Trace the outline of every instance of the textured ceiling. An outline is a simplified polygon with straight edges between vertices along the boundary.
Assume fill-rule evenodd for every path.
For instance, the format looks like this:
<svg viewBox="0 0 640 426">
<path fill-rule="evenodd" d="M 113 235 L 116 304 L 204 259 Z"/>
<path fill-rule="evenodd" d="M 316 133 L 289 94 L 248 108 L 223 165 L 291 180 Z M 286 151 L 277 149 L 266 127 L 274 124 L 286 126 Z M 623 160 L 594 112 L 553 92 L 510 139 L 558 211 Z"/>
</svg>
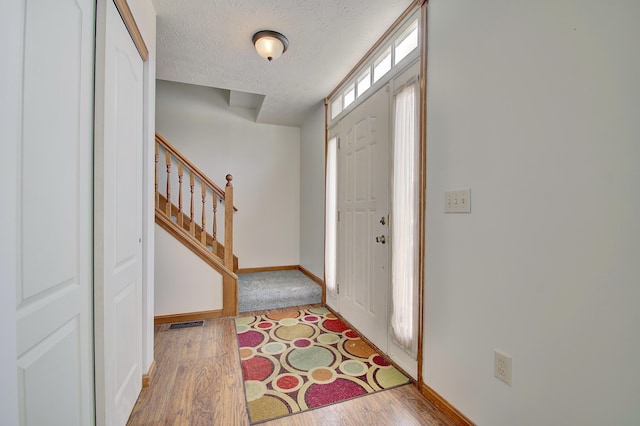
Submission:
<svg viewBox="0 0 640 426">
<path fill-rule="evenodd" d="M 413 0 L 154 0 L 157 17 L 157 78 L 161 79 L 263 95 L 264 99 L 257 112 L 257 121 L 263 123 L 300 126 L 310 108 L 319 103 L 342 79 L 410 4 Z M 276 30 L 289 38 L 289 48 L 282 57 L 269 63 L 256 53 L 251 40 L 253 33 L 266 29 Z"/>
</svg>

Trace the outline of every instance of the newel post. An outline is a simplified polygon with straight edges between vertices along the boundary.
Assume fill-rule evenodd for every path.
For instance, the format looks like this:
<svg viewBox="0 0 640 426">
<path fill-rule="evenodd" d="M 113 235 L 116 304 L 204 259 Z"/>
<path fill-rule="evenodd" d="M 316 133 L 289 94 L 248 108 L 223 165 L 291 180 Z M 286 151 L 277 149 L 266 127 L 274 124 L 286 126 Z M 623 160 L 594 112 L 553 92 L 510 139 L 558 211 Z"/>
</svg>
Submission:
<svg viewBox="0 0 640 426">
<path fill-rule="evenodd" d="M 233 272 L 233 216 L 234 210 L 233 205 L 233 187 L 231 182 L 233 178 L 231 174 L 227 174 L 226 177 L 227 182 L 225 188 L 225 217 L 224 240 L 224 262 L 227 269 Z"/>
<path fill-rule="evenodd" d="M 231 183 L 233 177 L 228 173 L 226 177 L 227 182 L 225 188 L 224 233 L 224 262 L 226 269 L 233 272 L 233 215 L 234 211 L 233 202 L 233 187 Z M 223 316 L 237 316 L 237 299 L 238 295 L 237 288 L 237 279 L 228 274 L 223 274 Z"/>
</svg>

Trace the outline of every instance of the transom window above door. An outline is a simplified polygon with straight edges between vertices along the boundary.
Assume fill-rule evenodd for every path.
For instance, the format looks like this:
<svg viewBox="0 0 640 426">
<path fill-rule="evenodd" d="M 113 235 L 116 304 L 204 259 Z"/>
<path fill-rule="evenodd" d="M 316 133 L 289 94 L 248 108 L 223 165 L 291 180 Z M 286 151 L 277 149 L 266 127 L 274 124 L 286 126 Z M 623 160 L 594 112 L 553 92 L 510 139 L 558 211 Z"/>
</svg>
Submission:
<svg viewBox="0 0 640 426">
<path fill-rule="evenodd" d="M 388 82 L 392 74 L 391 70 L 410 63 L 419 56 L 419 17 L 417 12 L 409 17 L 404 24 L 399 27 L 392 36 L 388 38 L 386 42 L 379 46 L 376 51 L 349 80 L 345 81 L 341 88 L 330 100 L 330 122 L 347 111 L 354 108 L 365 94 L 368 96 L 372 88 L 380 87 Z"/>
</svg>

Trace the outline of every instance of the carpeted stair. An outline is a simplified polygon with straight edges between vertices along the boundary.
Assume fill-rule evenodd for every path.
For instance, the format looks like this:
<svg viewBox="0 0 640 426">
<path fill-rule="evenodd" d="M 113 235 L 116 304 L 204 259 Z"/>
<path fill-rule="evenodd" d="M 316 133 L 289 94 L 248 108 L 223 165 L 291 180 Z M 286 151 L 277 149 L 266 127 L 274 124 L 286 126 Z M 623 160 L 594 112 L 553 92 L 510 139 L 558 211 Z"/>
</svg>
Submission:
<svg viewBox="0 0 640 426">
<path fill-rule="evenodd" d="M 322 299 L 322 287 L 297 270 L 287 270 L 283 271 L 238 274 L 238 312 L 244 312 L 321 303 Z"/>
</svg>

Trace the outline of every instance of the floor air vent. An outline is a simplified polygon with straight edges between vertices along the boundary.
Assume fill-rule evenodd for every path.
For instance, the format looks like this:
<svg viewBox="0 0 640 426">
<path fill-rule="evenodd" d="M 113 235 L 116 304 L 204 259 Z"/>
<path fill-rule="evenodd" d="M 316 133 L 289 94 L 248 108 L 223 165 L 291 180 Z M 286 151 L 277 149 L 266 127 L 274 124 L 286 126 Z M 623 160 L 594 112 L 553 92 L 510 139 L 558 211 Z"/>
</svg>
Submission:
<svg viewBox="0 0 640 426">
<path fill-rule="evenodd" d="M 193 327 L 203 326 L 203 321 L 189 321 L 191 322 L 187 322 L 175 323 L 171 324 L 170 329 L 180 329 L 184 328 Z"/>
</svg>

